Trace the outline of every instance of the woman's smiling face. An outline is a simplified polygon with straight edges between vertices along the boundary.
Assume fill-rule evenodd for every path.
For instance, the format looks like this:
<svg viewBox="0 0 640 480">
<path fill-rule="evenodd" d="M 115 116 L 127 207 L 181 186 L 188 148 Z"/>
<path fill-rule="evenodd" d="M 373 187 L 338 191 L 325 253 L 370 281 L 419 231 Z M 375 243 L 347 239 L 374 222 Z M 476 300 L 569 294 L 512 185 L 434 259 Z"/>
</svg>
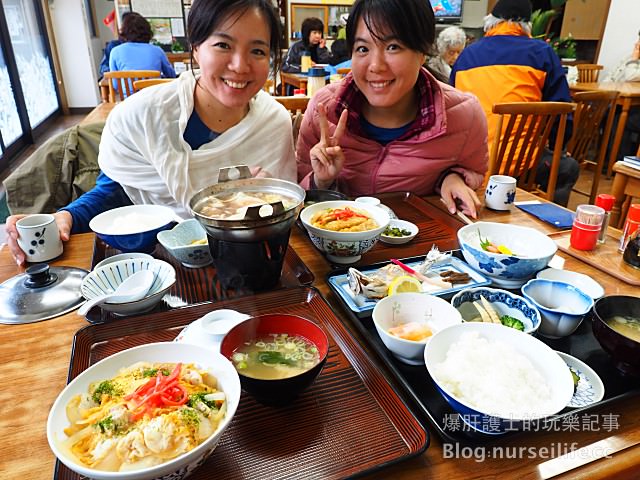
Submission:
<svg viewBox="0 0 640 480">
<path fill-rule="evenodd" d="M 251 9 L 239 14 L 234 14 L 222 22 L 203 43 L 194 48 L 194 57 L 201 69 L 200 84 L 217 102 L 228 108 L 244 108 L 265 84 L 269 73 L 270 49 L 270 31 L 266 18 L 256 9 Z"/>
<path fill-rule="evenodd" d="M 371 107 L 376 108 L 403 108 L 414 99 L 414 88 L 425 57 L 422 53 L 410 49 L 404 45 L 396 38 L 384 32 L 378 32 L 380 39 L 374 37 L 368 29 L 362 17 L 358 22 L 355 35 L 352 57 L 352 73 L 356 84 L 365 96 Z"/>
</svg>

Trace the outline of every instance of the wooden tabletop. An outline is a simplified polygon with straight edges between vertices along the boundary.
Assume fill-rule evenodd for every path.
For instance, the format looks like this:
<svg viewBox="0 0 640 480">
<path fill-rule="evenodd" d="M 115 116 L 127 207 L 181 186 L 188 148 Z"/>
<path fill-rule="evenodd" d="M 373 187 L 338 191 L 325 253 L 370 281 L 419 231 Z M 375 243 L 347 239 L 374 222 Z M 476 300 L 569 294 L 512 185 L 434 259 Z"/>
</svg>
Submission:
<svg viewBox="0 0 640 480">
<path fill-rule="evenodd" d="M 452 445 L 443 445 L 435 430 L 429 428 L 431 444 L 424 454 L 416 458 L 385 469 L 367 478 L 414 480 L 428 478 L 440 479 L 499 478 L 541 479 L 572 470 L 555 478 L 567 479 L 632 478 L 640 472 L 640 448 L 634 445 L 640 441 L 640 411 L 637 407 L 637 397 L 601 408 L 593 414 L 618 414 L 619 427 L 611 432 L 591 431 L 538 432 L 509 438 L 508 447 L 521 448 L 519 456 L 506 458 L 490 458 L 491 448 L 475 451 L 475 458 L 469 450 L 458 452 L 457 458 L 445 458 Z M 0 334 L 3 341 L 0 399 L 2 410 L 0 417 L 0 469 L 5 479 L 50 479 L 53 473 L 55 458 L 48 446 L 45 429 L 48 412 L 56 397 L 66 384 L 74 332 L 89 324 L 73 312 L 52 320 L 26 325 L 0 325 Z M 314 284 L 322 293 L 355 337 L 359 338 L 324 280 L 331 267 L 299 229 L 293 228 L 291 245 L 315 276 Z M 92 233 L 73 236 L 65 245 L 63 256 L 51 264 L 90 268 L 94 238 Z M 607 294 L 623 293 L 637 295 L 639 289 L 631 287 L 568 255 L 559 253 L 565 260 L 565 268 L 590 275 L 601 283 Z M 535 226 L 548 233 L 555 229 L 516 209 L 506 213 L 481 210 L 480 220 Z M 12 259 L 6 247 L 0 247 L 0 282 L 23 271 Z M 585 448 L 570 458 L 551 460 L 572 448 Z M 529 193 L 518 190 L 517 200 L 533 198 Z M 608 451 L 614 452 L 611 459 L 594 460 Z M 430 203 L 440 208 L 438 199 L 429 199 Z M 480 454 L 488 456 L 484 461 L 477 461 Z"/>
<path fill-rule="evenodd" d="M 593 91 L 597 90 L 612 91 L 618 91 L 621 97 L 640 97 L 640 82 L 588 82 L 584 83 L 580 83 L 570 84 L 569 87 L 571 91 Z"/>
</svg>

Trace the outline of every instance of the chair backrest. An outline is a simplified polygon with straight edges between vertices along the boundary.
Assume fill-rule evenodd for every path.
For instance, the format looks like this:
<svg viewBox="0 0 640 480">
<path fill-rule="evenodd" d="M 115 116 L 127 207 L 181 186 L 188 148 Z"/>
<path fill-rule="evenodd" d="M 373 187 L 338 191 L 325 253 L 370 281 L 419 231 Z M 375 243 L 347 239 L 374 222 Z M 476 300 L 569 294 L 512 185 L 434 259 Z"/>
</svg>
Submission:
<svg viewBox="0 0 640 480">
<path fill-rule="evenodd" d="M 578 78 L 578 83 L 589 83 L 598 81 L 599 74 L 603 67 L 602 65 L 596 64 L 577 64 Z"/>
<path fill-rule="evenodd" d="M 339 74 L 343 76 L 345 76 L 351 72 L 351 68 L 347 67 L 342 67 L 344 68 L 339 68 L 336 70 L 337 74 Z"/>
<path fill-rule="evenodd" d="M 135 92 L 133 85 L 134 80 L 153 78 L 160 78 L 162 72 L 154 70 L 126 70 L 124 71 L 115 71 L 105 72 L 104 78 L 108 80 L 109 90 L 109 102 L 123 101 L 127 97 Z M 113 85 L 115 81 L 116 86 Z"/>
<path fill-rule="evenodd" d="M 133 80 L 133 86 L 134 92 L 137 92 L 147 87 L 148 87 L 160 84 L 167 83 L 174 81 L 176 79 L 170 78 L 150 78 L 152 79 L 147 79 Z"/>
<path fill-rule="evenodd" d="M 562 140 L 564 136 L 567 116 L 575 110 L 575 104 L 564 102 L 516 102 L 495 104 L 492 111 L 499 116 L 494 140 L 491 149 L 487 177 L 496 174 L 508 175 L 516 177 L 518 186 L 529 191 L 537 191 L 546 199 L 552 200 L 555 189 L 562 151 Z M 557 135 L 547 190 L 543 192 L 535 182 L 536 171 L 552 130 L 557 121 Z"/>
<path fill-rule="evenodd" d="M 304 113 L 306 110 L 309 101 L 309 97 L 305 96 L 275 96 L 274 99 L 283 105 L 286 109 L 290 111 L 293 115 L 297 113 Z"/>
<path fill-rule="evenodd" d="M 573 157 L 582 166 L 590 164 L 595 166 L 594 177 L 590 193 L 578 191 L 589 196 L 591 205 L 595 202 L 600 175 L 605 159 L 609 139 L 615 114 L 615 105 L 618 95 L 618 91 L 588 91 L 574 94 L 573 99 L 576 103 L 576 111 L 574 116 L 572 136 L 566 146 L 567 154 Z M 590 154 L 600 141 L 595 157 Z M 599 133 L 606 115 L 606 120 L 602 134 Z"/>
</svg>

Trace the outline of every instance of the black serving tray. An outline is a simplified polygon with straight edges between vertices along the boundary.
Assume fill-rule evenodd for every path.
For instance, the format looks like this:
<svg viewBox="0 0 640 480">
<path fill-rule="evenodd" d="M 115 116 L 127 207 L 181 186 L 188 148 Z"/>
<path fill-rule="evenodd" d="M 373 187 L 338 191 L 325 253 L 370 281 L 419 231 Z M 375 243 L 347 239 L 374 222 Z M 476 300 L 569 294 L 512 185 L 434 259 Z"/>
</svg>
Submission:
<svg viewBox="0 0 640 480">
<path fill-rule="evenodd" d="M 451 427 L 451 420 L 458 416 L 438 391 L 425 366 L 412 366 L 399 361 L 385 346 L 377 333 L 370 314 L 365 316 L 358 317 L 343 300 L 329 279 L 334 276 L 343 274 L 345 269 L 331 271 L 327 276 L 326 280 L 351 322 L 388 368 L 413 406 L 416 415 L 425 425 L 430 424 L 444 441 L 475 445 L 481 445 L 501 442 L 519 432 L 511 432 L 501 435 L 489 435 L 478 432 L 467 427 L 460 421 L 457 428 Z M 578 419 L 593 410 L 623 398 L 640 394 L 640 383 L 637 378 L 632 378 L 624 375 L 615 368 L 609 356 L 602 348 L 592 333 L 592 320 L 589 313 L 575 332 L 567 337 L 555 340 L 536 335 L 534 336 L 555 350 L 566 353 L 581 360 L 592 368 L 600 376 L 605 388 L 605 394 L 601 401 L 582 408 L 567 408 L 548 420 L 560 426 L 572 415 L 577 415 Z M 453 256 L 463 258 L 458 249 Z M 520 289 L 511 291 L 521 296 Z M 530 430 L 536 430 L 534 425 Z"/>
</svg>

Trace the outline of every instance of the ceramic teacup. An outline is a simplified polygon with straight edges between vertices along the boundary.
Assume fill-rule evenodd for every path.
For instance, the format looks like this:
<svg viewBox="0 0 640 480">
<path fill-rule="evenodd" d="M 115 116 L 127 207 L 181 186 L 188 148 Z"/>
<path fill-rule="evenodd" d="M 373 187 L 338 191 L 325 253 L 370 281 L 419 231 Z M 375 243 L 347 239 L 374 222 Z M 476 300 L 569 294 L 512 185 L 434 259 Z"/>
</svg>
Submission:
<svg viewBox="0 0 640 480">
<path fill-rule="evenodd" d="M 516 179 L 512 177 L 504 175 L 491 175 L 485 191 L 485 206 L 493 210 L 510 210 L 515 200 L 516 188 Z"/>
<path fill-rule="evenodd" d="M 34 263 L 45 262 L 61 255 L 63 251 L 63 247 L 55 217 L 51 214 L 33 214 L 25 217 L 17 221 L 16 226 L 18 233 L 18 244 L 25 254 L 27 262 Z"/>
</svg>

